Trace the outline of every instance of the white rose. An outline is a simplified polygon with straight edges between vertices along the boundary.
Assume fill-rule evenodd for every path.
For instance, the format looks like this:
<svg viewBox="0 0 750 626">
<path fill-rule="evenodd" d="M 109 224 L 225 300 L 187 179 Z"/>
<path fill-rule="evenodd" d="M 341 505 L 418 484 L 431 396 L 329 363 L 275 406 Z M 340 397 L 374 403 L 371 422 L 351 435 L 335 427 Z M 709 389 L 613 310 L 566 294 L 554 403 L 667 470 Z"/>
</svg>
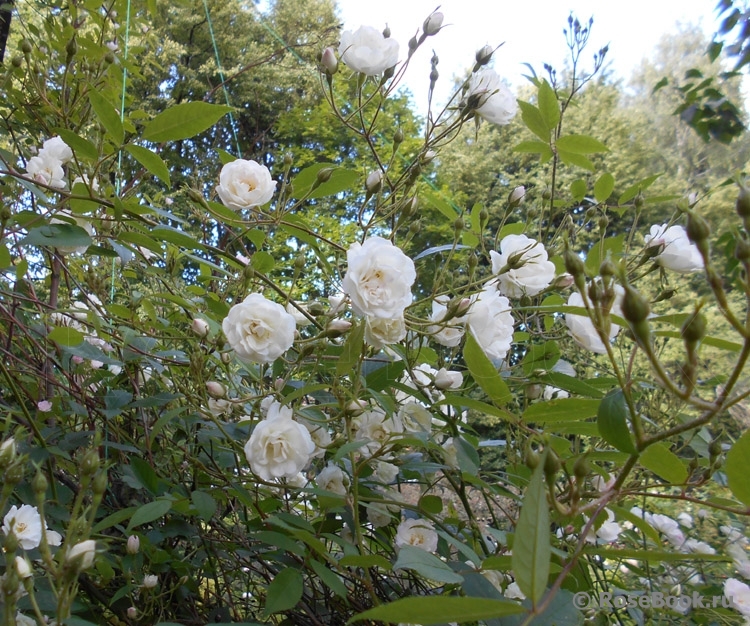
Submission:
<svg viewBox="0 0 750 626">
<path fill-rule="evenodd" d="M 61 161 L 50 156 L 44 156 L 41 154 L 31 158 L 27 163 L 27 174 L 32 180 L 56 189 L 64 189 L 67 185 L 64 176 L 65 176 Z"/>
<path fill-rule="evenodd" d="M 348 492 L 349 479 L 339 466 L 330 463 L 315 477 L 315 482 L 320 489 L 332 492 L 342 496 L 346 496 Z"/>
<path fill-rule="evenodd" d="M 460 388 L 463 383 L 463 377 L 460 372 L 450 371 L 445 368 L 441 368 L 435 375 L 434 382 L 436 388 L 444 390 L 447 389 L 451 390 Z"/>
<path fill-rule="evenodd" d="M 398 548 L 408 545 L 420 548 L 428 552 L 433 552 L 437 551 L 438 536 L 431 521 L 423 519 L 409 519 L 401 522 L 398 527 L 395 539 L 395 543 Z"/>
<path fill-rule="evenodd" d="M 682 551 L 687 552 L 712 555 L 716 553 L 714 548 L 705 542 L 690 538 L 683 543 L 682 547 Z"/>
<path fill-rule="evenodd" d="M 286 312 L 292 316 L 295 320 L 296 326 L 308 326 L 311 322 L 309 318 L 302 312 L 307 310 L 304 306 L 298 303 L 296 306 L 290 302 L 286 306 Z"/>
<path fill-rule="evenodd" d="M 374 454 L 384 446 L 393 434 L 399 434 L 403 432 L 403 426 L 398 418 L 387 418 L 385 413 L 382 409 L 376 408 L 364 412 L 357 416 L 352 421 L 352 435 L 354 440 L 367 442 L 363 449 L 370 455 Z"/>
<path fill-rule="evenodd" d="M 18 612 L 16 615 L 16 626 L 37 626 L 37 622 L 35 618 L 30 617 Z"/>
<path fill-rule="evenodd" d="M 380 237 L 370 237 L 363 244 L 353 243 L 347 252 L 347 270 L 342 283 L 343 291 L 350 297 L 353 309 L 358 315 L 390 319 L 395 319 L 401 317 L 405 308 L 412 302 L 411 287 L 417 277 L 413 261 L 388 240 Z"/>
<path fill-rule="evenodd" d="M 95 556 L 96 542 L 93 540 L 86 540 L 76 544 L 71 548 L 66 556 L 66 563 L 74 566 L 80 570 L 88 569 L 93 565 Z"/>
<path fill-rule="evenodd" d="M 233 306 L 222 323 L 222 328 L 227 340 L 240 359 L 251 362 L 270 363 L 287 351 L 293 344 L 296 325 L 295 319 L 285 311 L 284 307 L 267 299 L 259 293 L 249 295 L 244 301 Z"/>
<path fill-rule="evenodd" d="M 158 575 L 145 575 L 143 581 L 143 587 L 149 589 L 155 588 L 158 584 Z"/>
<path fill-rule="evenodd" d="M 14 505 L 10 509 L 3 519 L 2 531 L 6 536 L 12 531 L 23 550 L 30 550 L 39 546 L 42 536 L 42 523 L 41 518 L 36 507 L 24 504 L 20 508 Z"/>
<path fill-rule="evenodd" d="M 447 466 L 452 469 L 459 469 L 458 456 L 458 452 L 456 447 L 454 438 L 450 437 L 442 443 L 443 453 L 444 459 Z"/>
<path fill-rule="evenodd" d="M 326 451 L 332 442 L 332 438 L 327 426 L 323 423 L 319 422 L 314 422 L 303 417 L 298 417 L 297 421 L 306 427 L 315 445 L 315 450 L 313 454 L 313 458 L 317 458 L 325 456 Z"/>
<path fill-rule="evenodd" d="M 231 413 L 233 408 L 233 404 L 230 400 L 221 398 L 208 398 L 208 409 L 212 416 L 219 417 Z"/>
<path fill-rule="evenodd" d="M 493 361 L 499 361 L 505 358 L 511 346 L 513 335 L 514 321 L 510 311 L 510 304 L 507 298 L 499 294 L 493 286 L 475 295 L 466 317 L 468 328 L 486 355 Z"/>
<path fill-rule="evenodd" d="M 306 427 L 292 419 L 293 412 L 291 408 L 282 406 L 279 402 L 274 402 L 269 408 L 267 417 L 256 426 L 244 448 L 247 459 L 254 473 L 267 481 L 279 478 L 292 479 L 308 464 L 315 450 L 315 445 Z"/>
<path fill-rule="evenodd" d="M 590 318 L 586 316 L 571 314 L 565 314 L 565 321 L 571 335 L 577 343 L 586 349 L 599 354 L 606 354 L 606 348 L 602 342 Z M 621 305 L 624 289 L 619 285 L 615 285 L 615 300 L 610 310 L 611 314 L 622 316 Z M 573 292 L 567 302 L 567 306 L 584 307 L 584 301 L 578 292 Z M 620 326 L 612 323 L 610 327 L 609 336 L 610 341 L 616 337 L 620 330 Z"/>
<path fill-rule="evenodd" d="M 399 467 L 393 464 L 385 461 L 376 461 L 374 471 L 372 475 L 372 478 L 384 484 L 390 484 L 394 482 L 399 473 Z"/>
<path fill-rule="evenodd" d="M 500 254 L 494 251 L 490 252 L 493 274 L 499 274 L 497 281 L 499 293 L 511 297 L 518 298 L 524 295 L 534 296 L 546 288 L 555 279 L 555 265 L 548 260 L 548 256 L 543 244 L 524 235 L 508 235 L 500 241 Z"/>
<path fill-rule="evenodd" d="M 382 33 L 372 26 L 361 26 L 355 31 L 346 30 L 342 33 L 338 52 L 342 61 L 352 70 L 370 76 L 380 75 L 387 69 L 395 66 L 398 61 L 399 45 L 396 40 L 384 37 Z"/>
<path fill-rule="evenodd" d="M 594 544 L 605 544 L 615 542 L 621 532 L 621 526 L 614 520 L 614 514 L 609 509 L 605 509 L 607 513 L 607 520 L 598 528 L 591 527 L 585 541 Z"/>
<path fill-rule="evenodd" d="M 428 326 L 427 331 L 437 343 L 447 347 L 455 347 L 459 345 L 463 337 L 464 329 L 465 317 L 454 317 L 446 322 L 444 321 L 447 314 L 447 307 L 448 297 L 440 296 L 432 302 L 432 313 L 429 320 L 434 324 Z"/>
<path fill-rule="evenodd" d="M 506 125 L 510 123 L 517 111 L 517 102 L 511 91 L 494 70 L 486 68 L 476 72 L 470 77 L 466 97 L 476 111 L 476 113 L 489 122 L 500 125 Z"/>
<path fill-rule="evenodd" d="M 404 432 L 413 433 L 425 432 L 429 433 L 432 429 L 432 414 L 421 404 L 417 402 L 411 401 L 403 405 L 399 411 L 399 418 L 403 426 Z"/>
<path fill-rule="evenodd" d="M 524 600 L 526 597 L 520 589 L 516 581 L 512 581 L 507 587 L 504 594 L 505 598 L 510 599 Z"/>
<path fill-rule="evenodd" d="M 367 515 L 367 519 L 374 528 L 378 528 L 386 526 L 392 521 L 393 517 L 387 506 L 382 503 L 366 503 Z"/>
<path fill-rule="evenodd" d="M 71 160 L 73 157 L 73 153 L 70 147 L 64 142 L 60 136 L 55 136 L 45 141 L 39 155 L 57 160 L 64 164 Z"/>
<path fill-rule="evenodd" d="M 703 259 L 697 247 L 689 240 L 686 230 L 678 224 L 667 228 L 667 224 L 651 226 L 650 233 L 645 238 L 647 248 L 659 246 L 660 251 L 655 258 L 658 263 L 664 267 L 680 273 L 689 273 L 703 269 L 704 265 Z"/>
<path fill-rule="evenodd" d="M 262 206 L 271 200 L 276 188 L 277 181 L 273 181 L 268 168 L 252 160 L 238 159 L 224 165 L 220 173 L 219 184 L 215 189 L 225 205 L 230 208 L 237 209 L 244 209 Z"/>
<path fill-rule="evenodd" d="M 406 332 L 405 322 L 403 317 L 392 319 L 373 317 L 368 316 L 366 319 L 365 334 L 364 338 L 366 343 L 377 350 L 381 349 L 386 345 L 391 345 L 397 343 L 406 337 Z"/>
<path fill-rule="evenodd" d="M 20 556 L 16 556 L 14 561 L 16 572 L 21 580 L 26 579 L 32 576 L 31 566 L 29 562 L 26 558 Z"/>
<path fill-rule="evenodd" d="M 750 587 L 746 584 L 734 578 L 730 578 L 725 581 L 724 588 L 724 594 L 727 598 L 732 606 L 742 614 L 745 618 L 750 618 Z"/>
</svg>

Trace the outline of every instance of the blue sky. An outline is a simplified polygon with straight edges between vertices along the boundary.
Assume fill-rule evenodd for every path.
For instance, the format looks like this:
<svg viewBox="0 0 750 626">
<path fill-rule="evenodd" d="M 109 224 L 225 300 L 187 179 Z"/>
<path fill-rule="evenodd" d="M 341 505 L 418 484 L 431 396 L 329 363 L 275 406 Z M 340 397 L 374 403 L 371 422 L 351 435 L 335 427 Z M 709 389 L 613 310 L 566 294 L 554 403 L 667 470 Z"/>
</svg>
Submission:
<svg viewBox="0 0 750 626">
<path fill-rule="evenodd" d="M 516 87 L 523 82 L 522 74 L 529 72 L 522 64 L 529 61 L 540 73 L 544 61 L 560 68 L 567 53 L 562 30 L 571 11 L 584 22 L 593 17 L 594 21 L 587 60 L 603 45 L 608 44 L 612 68 L 620 77 L 627 78 L 644 57 L 648 57 L 662 34 L 676 32 L 678 22 L 697 24 L 710 36 L 717 28 L 714 0 L 532 0 L 509 2 L 498 0 L 443 0 L 440 10 L 445 14 L 444 28 L 438 35 L 428 40 L 413 60 L 405 81 L 413 93 L 419 110 L 425 105 L 431 56 L 433 48 L 441 60 L 438 66 L 441 75 L 436 92 L 436 99 L 445 99 L 448 95 L 452 77 L 473 63 L 475 51 L 486 44 L 496 46 L 505 42 L 496 54 L 494 68 Z M 354 29 L 363 24 L 381 28 L 388 24 L 405 57 L 408 41 L 425 19 L 438 5 L 438 0 L 339 0 L 338 4 L 344 28 Z"/>
</svg>

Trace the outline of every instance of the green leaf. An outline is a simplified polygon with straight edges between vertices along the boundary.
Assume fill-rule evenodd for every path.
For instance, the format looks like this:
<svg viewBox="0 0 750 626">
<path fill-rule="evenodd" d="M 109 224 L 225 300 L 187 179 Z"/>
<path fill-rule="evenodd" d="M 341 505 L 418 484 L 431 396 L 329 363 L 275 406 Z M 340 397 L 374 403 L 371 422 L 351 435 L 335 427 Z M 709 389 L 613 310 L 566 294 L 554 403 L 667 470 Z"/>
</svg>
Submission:
<svg viewBox="0 0 750 626">
<path fill-rule="evenodd" d="M 552 341 L 548 341 L 542 344 L 535 344 L 531 345 L 522 361 L 522 367 L 525 374 L 530 375 L 532 371 L 537 369 L 550 370 L 560 358 L 560 351 L 556 342 Z"/>
<path fill-rule="evenodd" d="M 99 153 L 96 147 L 88 140 L 65 128 L 55 128 L 54 130 L 73 151 L 77 158 L 81 160 L 97 161 L 99 157 Z"/>
<path fill-rule="evenodd" d="M 556 145 L 559 150 L 581 155 L 605 152 L 609 150 L 603 143 L 596 139 L 587 135 L 572 134 L 560 137 L 556 141 Z"/>
<path fill-rule="evenodd" d="M 611 195 L 615 185 L 615 180 L 611 173 L 604 173 L 597 180 L 594 187 L 594 195 L 597 202 L 602 203 L 606 201 Z"/>
<path fill-rule="evenodd" d="M 339 561 L 339 565 L 347 567 L 355 567 L 364 568 L 377 567 L 386 571 L 391 571 L 393 568 L 392 564 L 386 559 L 380 555 L 372 554 L 370 555 L 350 555 L 342 557 Z"/>
<path fill-rule="evenodd" d="M 601 401 L 597 399 L 564 398 L 531 404 L 523 413 L 523 421 L 529 423 L 547 423 L 577 421 L 583 420 L 596 415 Z"/>
<path fill-rule="evenodd" d="M 351 170 L 337 166 L 331 163 L 317 163 L 302 170 L 292 181 L 294 192 L 293 197 L 299 198 L 305 196 L 310 199 L 315 199 L 333 195 L 352 189 L 360 178 L 360 173 L 355 170 Z M 320 184 L 307 195 L 307 193 L 317 181 L 317 175 L 319 171 L 326 168 L 331 168 L 331 177 L 325 182 Z"/>
<path fill-rule="evenodd" d="M 164 226 L 160 226 L 151 230 L 151 235 L 158 241 L 164 241 L 183 248 L 197 250 L 205 249 L 203 245 L 187 233 L 172 227 Z"/>
<path fill-rule="evenodd" d="M 200 518 L 205 521 L 209 521 L 213 516 L 217 509 L 217 504 L 215 499 L 209 494 L 204 491 L 197 490 L 192 492 L 191 497 L 192 502 Z"/>
<path fill-rule="evenodd" d="M 217 105 L 199 101 L 178 104 L 167 109 L 158 115 L 147 124 L 143 132 L 143 138 L 148 141 L 159 143 L 190 138 L 206 130 L 215 124 L 222 117 L 234 109 L 225 105 Z"/>
<path fill-rule="evenodd" d="M 540 141 L 531 140 L 521 142 L 514 147 L 512 151 L 523 153 L 530 153 L 539 154 L 544 158 L 552 158 L 553 153 L 549 145 Z"/>
<path fill-rule="evenodd" d="M 422 194 L 422 197 L 428 205 L 435 208 L 451 221 L 458 217 L 459 213 L 455 206 L 445 200 L 435 193 L 428 190 Z"/>
<path fill-rule="evenodd" d="M 584 264 L 587 272 L 591 275 L 597 275 L 602 261 L 607 258 L 608 254 L 616 264 L 623 254 L 625 239 L 625 234 L 621 234 L 614 237 L 608 237 L 601 242 L 592 246 L 588 253 Z"/>
<path fill-rule="evenodd" d="M 93 89 L 88 92 L 88 99 L 98 119 L 117 147 L 122 144 L 124 140 L 124 130 L 119 111 L 115 107 L 113 104 L 97 91 Z"/>
<path fill-rule="evenodd" d="M 662 174 L 657 174 L 646 178 L 627 188 L 618 199 L 618 204 L 622 205 L 632 199 L 640 192 L 651 186 Z"/>
<path fill-rule="evenodd" d="M 4 243 L 0 243 L 0 269 L 4 269 L 10 267 L 12 264 L 12 259 L 10 253 L 7 248 Z"/>
<path fill-rule="evenodd" d="M 141 506 L 136 510 L 131 519 L 127 529 L 129 531 L 136 527 L 156 520 L 166 515 L 172 506 L 172 501 L 165 499 L 159 499 Z"/>
<path fill-rule="evenodd" d="M 475 447 L 465 439 L 461 437 L 454 437 L 454 443 L 458 464 L 460 469 L 464 472 L 471 475 L 476 475 L 480 466 L 480 461 L 478 453 Z"/>
<path fill-rule="evenodd" d="M 484 598 L 449 596 L 412 596 L 379 606 L 352 617 L 346 624 L 367 620 L 391 623 L 409 623 L 427 626 L 455 621 L 463 623 L 500 617 L 524 612 L 523 607 L 513 602 Z"/>
<path fill-rule="evenodd" d="M 454 395 L 448 394 L 435 405 L 446 405 L 473 410 L 485 415 L 489 415 L 514 423 L 518 421 L 517 416 L 505 410 L 469 397 L 462 395 Z"/>
<path fill-rule="evenodd" d="M 572 393 L 591 398 L 600 398 L 604 396 L 603 392 L 584 381 L 558 372 L 551 371 L 544 374 L 535 376 L 535 380 Z"/>
<path fill-rule="evenodd" d="M 403 569 L 413 570 L 422 576 L 428 579 L 436 582 L 451 583 L 462 583 L 463 577 L 452 570 L 448 565 L 435 555 L 420 548 L 409 545 L 404 545 L 399 550 L 397 559 L 393 567 L 394 570 Z"/>
<path fill-rule="evenodd" d="M 364 343 L 365 322 L 361 321 L 353 326 L 350 330 L 343 346 L 341 355 L 336 364 L 336 372 L 338 376 L 343 376 L 349 374 L 355 367 L 361 357 Z"/>
<path fill-rule="evenodd" d="M 585 180 L 581 179 L 577 179 L 571 183 L 570 188 L 570 192 L 572 197 L 575 202 L 579 202 L 586 196 L 587 190 L 587 185 Z"/>
<path fill-rule="evenodd" d="M 535 607 L 545 591 L 550 571 L 550 559 L 551 555 L 549 514 L 544 477 L 544 458 L 534 471 L 524 496 L 513 542 L 512 559 L 513 571 L 519 588 Z"/>
<path fill-rule="evenodd" d="M 531 131 L 544 142 L 548 144 L 550 137 L 550 132 L 553 128 L 548 126 L 539 109 L 532 104 L 519 100 L 518 103 L 522 113 L 522 120 Z"/>
<path fill-rule="evenodd" d="M 62 346 L 75 346 L 81 344 L 84 340 L 84 335 L 79 331 L 73 328 L 66 326 L 62 326 L 56 327 L 47 335 L 48 339 Z"/>
<path fill-rule="evenodd" d="M 688 475 L 686 467 L 683 463 L 667 446 L 662 443 L 657 443 L 650 446 L 641 453 L 639 461 L 642 466 L 650 470 L 655 474 L 666 481 L 676 485 L 683 484 L 687 479 Z"/>
<path fill-rule="evenodd" d="M 474 380 L 480 387 L 498 406 L 505 406 L 512 398 L 509 388 L 492 363 L 483 351 L 471 333 L 466 333 L 466 341 L 463 353 L 466 364 Z"/>
<path fill-rule="evenodd" d="M 169 187 L 171 185 L 169 171 L 165 162 L 156 154 L 150 150 L 144 147 L 131 144 L 125 145 L 125 150 L 129 153 L 150 173 L 156 177 Z"/>
<path fill-rule="evenodd" d="M 146 460 L 136 457 L 135 457 L 130 460 L 130 468 L 133 473 L 140 483 L 154 495 L 157 495 L 158 483 L 158 478 L 153 468 Z M 132 398 L 132 394 L 128 394 L 129 398 L 125 404 L 129 403 Z"/>
<path fill-rule="evenodd" d="M 20 241 L 20 245 L 30 245 L 63 248 L 72 248 L 87 247 L 92 244 L 92 240 L 88 233 L 82 227 L 72 224 L 50 224 L 37 227 L 30 230 L 25 238 Z"/>
<path fill-rule="evenodd" d="M 336 594 L 340 597 L 346 599 L 348 595 L 348 591 L 346 586 L 340 577 L 326 565 L 319 561 L 313 560 L 309 562 L 312 568 L 323 583 Z"/>
<path fill-rule="evenodd" d="M 538 104 L 541 115 L 547 127 L 550 129 L 557 127 L 560 119 L 560 107 L 556 95 L 554 91 L 545 79 L 539 86 L 538 97 Z"/>
<path fill-rule="evenodd" d="M 421 510 L 432 515 L 437 515 L 443 510 L 443 501 L 439 496 L 431 495 L 425 495 L 420 498 L 418 505 Z"/>
<path fill-rule="evenodd" d="M 595 169 L 594 165 L 588 158 L 581 154 L 567 151 L 558 148 L 557 152 L 561 162 L 567 165 L 574 165 L 593 172 Z"/>
<path fill-rule="evenodd" d="M 600 435 L 608 443 L 620 451 L 635 455 L 636 450 L 632 439 L 628 423 L 628 411 L 622 390 L 618 389 L 610 393 L 602 400 L 597 413 L 597 424 Z"/>
<path fill-rule="evenodd" d="M 736 498 L 746 505 L 750 507 L 750 480 L 747 479 L 750 475 L 750 430 L 748 430 L 735 442 L 727 454 L 724 469 L 727 477 L 729 489 Z"/>
<path fill-rule="evenodd" d="M 264 617 L 267 617 L 274 613 L 291 609 L 297 604 L 302 597 L 303 591 L 303 578 L 300 569 L 290 567 L 280 571 L 274 578 L 267 589 L 266 602 L 264 613 Z"/>
</svg>

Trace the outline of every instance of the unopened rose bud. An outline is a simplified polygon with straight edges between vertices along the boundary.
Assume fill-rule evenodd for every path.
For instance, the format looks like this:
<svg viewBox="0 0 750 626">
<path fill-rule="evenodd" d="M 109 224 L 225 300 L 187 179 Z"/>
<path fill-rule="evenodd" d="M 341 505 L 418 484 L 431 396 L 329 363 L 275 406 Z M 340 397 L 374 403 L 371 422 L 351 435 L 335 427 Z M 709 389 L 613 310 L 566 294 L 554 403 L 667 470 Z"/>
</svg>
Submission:
<svg viewBox="0 0 750 626">
<path fill-rule="evenodd" d="M 471 304 L 471 300 L 468 298 L 463 298 L 456 307 L 456 315 L 461 316 L 468 312 L 469 308 Z"/>
<path fill-rule="evenodd" d="M 328 47 L 323 50 L 321 57 L 321 64 L 329 75 L 332 75 L 336 73 L 338 68 L 338 61 L 335 52 L 332 47 Z"/>
<path fill-rule="evenodd" d="M 208 381 L 206 384 L 206 389 L 209 396 L 216 399 L 223 398 L 226 394 L 226 390 L 225 386 L 220 383 L 216 381 Z"/>
<path fill-rule="evenodd" d="M 536 384 L 532 384 L 525 387 L 525 393 L 527 398 L 531 400 L 538 399 L 543 394 L 543 389 L 542 385 Z"/>
<path fill-rule="evenodd" d="M 685 342 L 694 345 L 703 339 L 706 333 L 706 329 L 707 325 L 705 316 L 698 310 L 697 310 L 686 319 L 681 329 L 681 334 Z"/>
<path fill-rule="evenodd" d="M 698 194 L 695 192 L 693 192 L 688 195 L 687 200 L 688 205 L 691 209 L 697 203 L 698 199 Z"/>
<path fill-rule="evenodd" d="M 359 415 L 367 409 L 369 405 L 366 401 L 362 400 L 354 400 L 349 403 L 346 408 L 348 412 L 352 415 Z"/>
<path fill-rule="evenodd" d="M 574 282 L 573 276 L 566 272 L 555 278 L 552 284 L 552 288 L 558 290 L 564 289 L 570 287 Z"/>
<path fill-rule="evenodd" d="M 427 150 L 421 157 L 421 164 L 426 165 L 433 161 L 437 155 L 437 153 L 433 150 Z"/>
<path fill-rule="evenodd" d="M 346 332 L 351 329 L 352 323 L 346 320 L 338 319 L 333 319 L 328 325 L 327 330 L 342 333 Z"/>
<path fill-rule="evenodd" d="M 30 564 L 26 558 L 18 556 L 16 556 L 14 561 L 16 572 L 21 580 L 27 579 L 32 576 L 32 573 Z"/>
<path fill-rule="evenodd" d="M 333 173 L 333 168 L 323 168 L 317 172 L 316 179 L 318 183 L 324 183 L 330 180 Z"/>
<path fill-rule="evenodd" d="M 223 352 L 222 354 L 221 352 L 220 358 L 223 364 L 227 365 L 231 362 L 232 358 L 232 357 L 231 353 L 227 352 Z"/>
<path fill-rule="evenodd" d="M 279 377 L 275 379 L 274 383 L 274 387 L 277 392 L 281 392 L 284 388 L 286 386 L 286 382 L 284 378 Z"/>
<path fill-rule="evenodd" d="M 16 447 L 15 439 L 12 437 L 0 443 L 0 469 L 3 469 L 9 466 L 15 459 L 17 450 Z"/>
<path fill-rule="evenodd" d="M 512 209 L 513 208 L 519 206 L 522 202 L 525 196 L 525 186 L 518 186 L 510 192 L 508 199 L 508 203 Z"/>
<path fill-rule="evenodd" d="M 136 619 L 138 614 L 136 607 L 132 606 L 127 609 L 126 613 L 128 618 L 132 620 Z"/>
<path fill-rule="evenodd" d="M 42 495 L 46 494 L 46 491 L 48 486 L 48 482 L 45 476 L 42 471 L 38 469 L 32 482 L 32 488 L 35 494 Z"/>
<path fill-rule="evenodd" d="M 378 170 L 373 170 L 367 177 L 365 185 L 368 194 L 372 195 L 376 193 L 381 189 L 383 180 L 383 175 L 382 171 Z"/>
<path fill-rule="evenodd" d="M 437 11 L 435 11 L 424 21 L 423 26 L 423 31 L 426 36 L 432 36 L 436 34 L 440 31 L 444 18 L 444 13 Z"/>
<path fill-rule="evenodd" d="M 151 589 L 155 588 L 158 584 L 158 575 L 145 575 L 143 581 L 143 587 L 147 589 Z"/>
<path fill-rule="evenodd" d="M 460 387 L 464 381 L 461 373 L 447 370 L 442 368 L 436 373 L 434 381 L 435 387 L 442 390 L 449 389 L 456 389 Z"/>
<path fill-rule="evenodd" d="M 207 321 L 203 319 L 199 318 L 193 318 L 191 325 L 191 329 L 194 334 L 199 337 L 202 338 L 206 337 L 209 333 L 210 327 Z"/>
<path fill-rule="evenodd" d="M 477 66 L 482 66 L 487 65 L 490 61 L 492 57 L 494 50 L 488 45 L 486 45 L 477 51 L 475 57 Z"/>
<path fill-rule="evenodd" d="M 388 25 L 387 24 L 382 32 L 383 38 L 386 39 L 390 38 L 391 34 L 391 31 Z"/>
<path fill-rule="evenodd" d="M 80 571 L 90 568 L 94 563 L 96 544 L 95 540 L 86 540 L 74 545 L 69 551 L 65 559 L 66 564 L 75 568 Z"/>
<path fill-rule="evenodd" d="M 749 242 L 740 236 L 737 240 L 734 253 L 735 258 L 744 263 L 750 262 L 750 242 Z"/>
<path fill-rule="evenodd" d="M 742 184 L 736 202 L 736 213 L 744 220 L 750 219 L 750 191 Z"/>
<path fill-rule="evenodd" d="M 599 270 L 599 274 L 603 277 L 609 277 L 614 276 L 617 272 L 617 268 L 613 261 L 608 258 L 603 261 L 600 266 Z"/>
</svg>

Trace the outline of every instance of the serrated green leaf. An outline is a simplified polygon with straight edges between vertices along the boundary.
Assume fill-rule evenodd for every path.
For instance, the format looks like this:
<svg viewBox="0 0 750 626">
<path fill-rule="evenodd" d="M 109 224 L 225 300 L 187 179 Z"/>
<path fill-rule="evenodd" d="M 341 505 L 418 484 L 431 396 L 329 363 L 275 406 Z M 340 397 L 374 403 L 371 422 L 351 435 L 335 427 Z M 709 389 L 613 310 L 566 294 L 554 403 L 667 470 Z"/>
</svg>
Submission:
<svg viewBox="0 0 750 626">
<path fill-rule="evenodd" d="M 470 331 L 467 335 L 463 353 L 464 359 L 473 379 L 488 396 L 499 406 L 504 406 L 512 399 L 512 395 L 507 385 L 497 370 L 476 341 Z"/>
<path fill-rule="evenodd" d="M 539 109 L 530 103 L 518 100 L 518 103 L 522 113 L 522 120 L 531 131 L 544 142 L 548 144 L 550 137 L 550 133 L 552 128 L 548 126 Z"/>
<path fill-rule="evenodd" d="M 558 125 L 560 118 L 560 107 L 556 95 L 554 91 L 545 79 L 539 86 L 538 95 L 538 106 L 542 117 L 547 127 L 553 129 Z"/>
<path fill-rule="evenodd" d="M 282 570 L 276 575 L 268 587 L 266 597 L 266 603 L 264 609 L 264 616 L 267 617 L 275 613 L 293 608 L 299 601 L 302 597 L 304 587 L 302 573 L 299 569 L 290 567 Z"/>
<path fill-rule="evenodd" d="M 256 252 L 252 255 L 250 264 L 253 268 L 262 273 L 268 273 L 275 267 L 275 259 L 270 253 L 261 250 Z"/>
<path fill-rule="evenodd" d="M 729 488 L 734 496 L 744 504 L 750 507 L 750 480 L 747 479 L 750 475 L 750 430 L 744 433 L 733 445 L 727 454 L 724 468 L 727 478 Z"/>
<path fill-rule="evenodd" d="M 587 185 L 585 180 L 581 179 L 577 179 L 571 183 L 570 188 L 570 192 L 572 197 L 575 202 L 579 202 L 586 196 L 587 190 Z"/>
<path fill-rule="evenodd" d="M 436 596 L 416 596 L 404 598 L 370 609 L 351 618 L 346 624 L 367 620 L 375 620 L 391 624 L 408 623 L 430 626 L 455 621 L 463 623 L 517 614 L 524 612 L 524 608 L 513 602 L 484 598 L 449 596 Z"/>
<path fill-rule="evenodd" d="M 48 340 L 52 341 L 62 346 L 75 346 L 81 344 L 84 340 L 84 335 L 79 331 L 73 328 L 66 326 L 60 326 L 51 330 L 47 336 Z"/>
<path fill-rule="evenodd" d="M 556 140 L 556 144 L 559 150 L 581 155 L 604 152 L 608 151 L 606 145 L 594 138 L 587 135 L 572 134 L 560 137 Z"/>
<path fill-rule="evenodd" d="M 641 465 L 666 481 L 678 485 L 684 483 L 687 479 L 688 475 L 687 470 L 684 464 L 667 446 L 662 443 L 657 443 L 650 446 L 640 454 L 639 461 Z"/>
<path fill-rule="evenodd" d="M 517 584 L 526 597 L 536 606 L 545 591 L 549 577 L 551 552 L 549 510 L 544 479 L 544 459 L 535 469 L 524 495 L 514 538 L 512 554 L 512 565 Z"/>
<path fill-rule="evenodd" d="M 636 450 L 633 442 L 628 423 L 628 411 L 622 390 L 618 389 L 608 394 L 601 402 L 597 414 L 597 426 L 601 437 L 618 450 L 631 454 L 635 454 Z"/>
<path fill-rule="evenodd" d="M 529 153 L 540 154 L 543 159 L 552 157 L 553 153 L 549 145 L 540 141 L 534 141 L 529 140 L 521 142 L 514 147 L 512 151 L 523 153 Z"/>
<path fill-rule="evenodd" d="M 602 203 L 606 201 L 611 195 L 615 185 L 615 180 L 611 173 L 604 173 L 597 180 L 594 187 L 594 195 L 597 202 Z"/>
<path fill-rule="evenodd" d="M 305 196 L 310 199 L 316 199 L 333 195 L 355 188 L 360 178 L 360 173 L 355 170 L 351 170 L 329 163 L 317 163 L 302 170 L 292 181 L 294 192 L 294 197 L 299 198 Z M 319 171 L 326 168 L 331 168 L 331 177 L 325 182 L 320 184 L 311 191 L 311 187 L 317 182 L 317 176 Z"/>
<path fill-rule="evenodd" d="M 88 92 L 88 99 L 99 121 L 102 125 L 107 133 L 116 145 L 119 146 L 124 142 L 124 128 L 120 117 L 120 113 L 114 105 L 96 90 L 93 89 Z"/>
<path fill-rule="evenodd" d="M 125 145 L 125 150 L 129 153 L 150 173 L 163 182 L 166 186 L 171 186 L 169 171 L 166 164 L 157 154 L 146 148 L 131 144 Z"/>
<path fill-rule="evenodd" d="M 399 550 L 397 559 L 393 566 L 394 570 L 405 569 L 412 570 L 424 577 L 433 581 L 447 583 L 462 583 L 463 577 L 452 570 L 448 565 L 435 555 L 420 548 L 409 545 L 404 545 Z"/>
<path fill-rule="evenodd" d="M 212 126 L 225 115 L 233 110 L 232 107 L 202 102 L 188 102 L 172 106 L 159 114 L 147 124 L 143 132 L 143 138 L 148 141 L 159 143 L 190 138 L 206 130 Z"/>
<path fill-rule="evenodd" d="M 159 499 L 140 506 L 133 515 L 127 528 L 128 532 L 140 525 L 152 522 L 162 517 L 168 513 L 172 506 L 172 501 L 165 499 Z"/>
</svg>

